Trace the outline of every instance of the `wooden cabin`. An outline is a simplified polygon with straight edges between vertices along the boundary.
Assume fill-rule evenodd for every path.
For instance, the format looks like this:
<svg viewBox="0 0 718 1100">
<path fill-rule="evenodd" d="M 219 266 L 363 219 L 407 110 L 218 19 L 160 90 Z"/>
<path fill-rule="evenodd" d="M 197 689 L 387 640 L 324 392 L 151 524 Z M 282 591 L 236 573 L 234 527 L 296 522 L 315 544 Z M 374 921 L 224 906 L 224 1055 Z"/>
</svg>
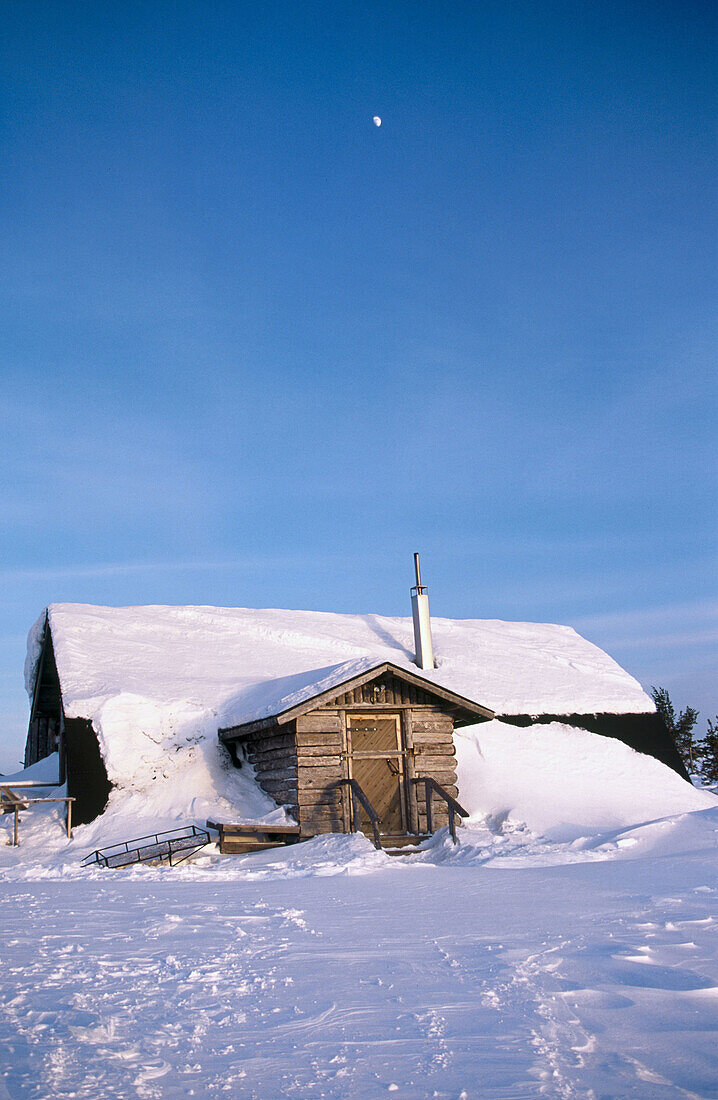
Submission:
<svg viewBox="0 0 718 1100">
<path fill-rule="evenodd" d="M 687 776 L 668 732 L 640 686 L 607 655 L 568 628 L 555 625 L 440 619 L 433 622 L 436 662 L 409 619 L 299 611 L 201 607 L 105 607 L 52 604 L 30 631 L 26 681 L 32 704 L 24 763 L 28 766 L 58 750 L 61 781 L 66 778 L 77 825 L 102 814 L 112 788 L 145 790 L 148 810 L 162 785 L 172 785 L 172 769 L 196 752 L 198 784 L 234 823 L 249 815 L 226 752 L 216 741 L 217 734 L 237 765 L 249 762 L 263 792 L 295 814 L 302 836 L 357 828 L 371 831 L 367 803 L 385 836 L 418 836 L 445 823 L 449 814 L 442 794 L 432 797 L 433 821 L 427 822 L 427 780 L 458 800 L 453 730 L 492 719 L 531 730 L 552 721 L 621 741 Z M 581 768 L 580 756 L 568 765 Z"/>
<path fill-rule="evenodd" d="M 296 816 L 303 837 L 330 832 L 351 832 L 355 827 L 355 796 L 364 797 L 361 830 L 372 834 L 369 806 L 375 811 L 381 837 L 394 839 L 425 834 L 449 822 L 449 805 L 435 787 L 430 819 L 427 823 L 427 778 L 453 799 L 458 797 L 453 729 L 494 718 L 492 711 L 391 663 L 384 663 L 271 717 L 218 731 L 220 739 L 230 750 L 237 764 L 244 758 L 254 767 L 257 780 L 264 791 Z"/>
</svg>

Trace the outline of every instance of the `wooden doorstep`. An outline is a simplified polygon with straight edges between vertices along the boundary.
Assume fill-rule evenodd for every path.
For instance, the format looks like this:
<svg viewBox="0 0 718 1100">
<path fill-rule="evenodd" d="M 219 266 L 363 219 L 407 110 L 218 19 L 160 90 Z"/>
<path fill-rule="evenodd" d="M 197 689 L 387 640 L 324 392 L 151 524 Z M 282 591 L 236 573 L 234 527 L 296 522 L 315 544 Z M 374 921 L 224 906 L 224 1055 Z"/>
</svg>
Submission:
<svg viewBox="0 0 718 1100">
<path fill-rule="evenodd" d="M 247 839 L 241 839 L 227 838 L 229 839 L 220 841 L 220 854 L 249 854 L 253 852 L 288 846 L 282 842 L 277 840 L 265 842 L 253 842 Z"/>
<path fill-rule="evenodd" d="M 261 822 L 233 823 L 215 822 L 207 819 L 207 827 L 224 832 L 226 836 L 240 833 L 252 835 L 258 833 L 295 835 L 299 833 L 299 826 L 282 824 L 266 824 Z"/>
</svg>

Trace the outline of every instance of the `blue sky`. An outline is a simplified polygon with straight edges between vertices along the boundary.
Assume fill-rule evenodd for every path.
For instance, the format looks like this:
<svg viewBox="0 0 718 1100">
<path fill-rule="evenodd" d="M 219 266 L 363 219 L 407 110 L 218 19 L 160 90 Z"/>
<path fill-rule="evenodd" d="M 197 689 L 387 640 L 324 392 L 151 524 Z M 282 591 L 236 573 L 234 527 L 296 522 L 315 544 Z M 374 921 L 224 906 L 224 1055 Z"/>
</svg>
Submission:
<svg viewBox="0 0 718 1100">
<path fill-rule="evenodd" d="M 31 3 L 5 5 L 1 17 L 2 98 L 0 205 L 2 212 L 2 545 L 0 628 L 0 768 L 10 769 L 21 754 L 27 710 L 21 679 L 26 630 L 48 602 L 205 603 L 407 613 L 412 551 L 421 550 L 434 614 L 567 622 L 604 647 L 645 684 L 660 683 L 708 716 L 716 713 L 716 154 L 715 13 L 708 3 L 428 3 Z"/>
</svg>

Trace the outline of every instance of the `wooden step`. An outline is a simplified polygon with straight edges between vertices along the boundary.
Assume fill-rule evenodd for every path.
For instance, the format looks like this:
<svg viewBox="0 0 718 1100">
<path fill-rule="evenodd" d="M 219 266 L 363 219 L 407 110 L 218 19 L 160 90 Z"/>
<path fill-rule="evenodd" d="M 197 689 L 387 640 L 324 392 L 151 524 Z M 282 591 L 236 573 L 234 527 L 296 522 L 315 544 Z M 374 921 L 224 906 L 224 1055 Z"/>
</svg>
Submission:
<svg viewBox="0 0 718 1100">
<path fill-rule="evenodd" d="M 418 847 L 424 840 L 428 839 L 429 834 L 380 834 L 380 840 L 382 848 L 388 855 L 396 855 L 409 854 L 413 851 L 419 851 Z"/>
<path fill-rule="evenodd" d="M 259 822 L 227 823 L 206 820 L 207 827 L 229 835 L 253 836 L 260 833 L 268 835 L 289 836 L 299 836 L 300 830 L 299 825 L 278 825 Z"/>
<path fill-rule="evenodd" d="M 298 842 L 300 838 L 300 826 L 267 824 L 260 822 L 223 823 L 207 820 L 207 827 L 219 832 L 219 848 L 221 854 L 247 854 Z"/>
<path fill-rule="evenodd" d="M 282 841 L 256 841 L 248 838 L 244 839 L 240 838 L 228 838 L 220 840 L 220 854 L 249 854 L 265 850 L 287 846 Z"/>
</svg>

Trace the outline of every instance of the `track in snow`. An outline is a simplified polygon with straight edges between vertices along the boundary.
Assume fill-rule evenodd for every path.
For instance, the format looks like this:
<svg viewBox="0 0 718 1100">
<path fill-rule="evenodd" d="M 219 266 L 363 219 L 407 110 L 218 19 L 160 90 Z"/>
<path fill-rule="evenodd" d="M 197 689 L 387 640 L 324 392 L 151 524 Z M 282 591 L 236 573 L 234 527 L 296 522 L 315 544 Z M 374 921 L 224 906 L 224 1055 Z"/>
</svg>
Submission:
<svg viewBox="0 0 718 1100">
<path fill-rule="evenodd" d="M 715 903 L 710 860 L 704 855 L 499 871 L 470 867 L 392 867 L 369 874 L 231 882 L 147 880 L 140 872 L 86 882 L 6 883 L 1 914 L 4 969 L 0 1003 L 0 1095 L 38 1100 L 230 1096 L 234 1098 L 418 1098 L 638 1097 L 647 1100 L 718 1096 L 710 1025 L 718 1022 Z"/>
</svg>

